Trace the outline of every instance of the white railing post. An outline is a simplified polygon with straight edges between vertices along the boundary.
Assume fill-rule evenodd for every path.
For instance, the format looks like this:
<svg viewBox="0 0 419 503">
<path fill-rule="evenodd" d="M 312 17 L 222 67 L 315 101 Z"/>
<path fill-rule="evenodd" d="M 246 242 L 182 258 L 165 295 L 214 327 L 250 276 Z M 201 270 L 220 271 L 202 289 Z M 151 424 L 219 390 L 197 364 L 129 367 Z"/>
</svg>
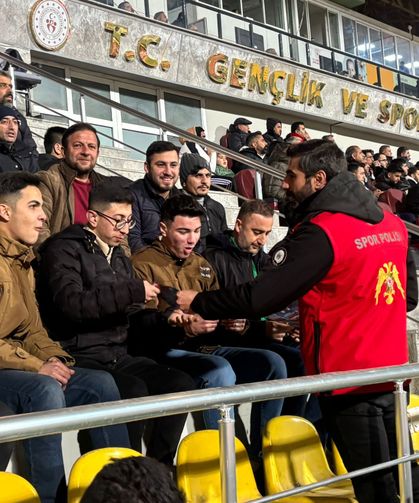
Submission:
<svg viewBox="0 0 419 503">
<path fill-rule="evenodd" d="M 79 100 L 80 108 L 80 112 L 81 122 L 83 122 L 83 123 L 87 122 L 86 108 L 85 103 L 85 98 L 83 94 L 80 94 Z"/>
<path fill-rule="evenodd" d="M 395 385 L 395 389 L 394 393 L 395 397 L 395 411 L 397 447 L 397 453 L 398 457 L 407 456 L 411 454 L 410 449 L 409 433 L 407 411 L 407 394 L 403 387 L 403 381 L 397 381 Z M 412 477 L 411 466 L 411 462 L 406 462 L 398 465 L 400 502 L 403 503 L 413 503 Z"/>
<path fill-rule="evenodd" d="M 236 468 L 235 439 L 235 421 L 233 417 L 233 406 L 224 406 L 219 409 L 220 414 L 219 427 L 220 449 L 220 469 L 222 492 L 222 503 L 237 503 Z"/>
</svg>

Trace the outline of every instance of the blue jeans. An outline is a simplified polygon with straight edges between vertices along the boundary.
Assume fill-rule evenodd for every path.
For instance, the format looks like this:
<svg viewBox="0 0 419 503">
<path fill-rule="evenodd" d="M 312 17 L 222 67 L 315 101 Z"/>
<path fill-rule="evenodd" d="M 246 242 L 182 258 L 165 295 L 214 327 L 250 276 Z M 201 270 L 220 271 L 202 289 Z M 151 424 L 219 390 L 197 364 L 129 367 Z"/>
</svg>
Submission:
<svg viewBox="0 0 419 503">
<path fill-rule="evenodd" d="M 206 354 L 178 349 L 170 349 L 165 356 L 165 361 L 172 366 L 180 369 L 191 375 L 198 383 L 200 387 L 205 388 L 221 387 L 275 379 L 282 379 L 287 377 L 285 361 L 277 354 L 271 351 L 262 349 L 231 347 L 218 347 L 210 354 Z M 254 403 L 252 407 L 250 440 L 254 450 L 258 450 L 261 444 L 261 436 L 267 422 L 272 418 L 281 415 L 283 399 Z M 217 410 L 208 410 L 203 413 L 206 429 L 218 429 L 219 414 Z"/>
<path fill-rule="evenodd" d="M 16 370 L 0 370 L 0 399 L 17 414 L 49 410 L 80 405 L 119 400 L 120 396 L 112 376 L 106 372 L 79 368 L 75 368 L 75 372 L 64 390 L 54 378 L 36 373 Z M 61 434 L 46 436 L 32 438 L 24 441 L 25 452 L 29 467 L 29 479 L 37 490 L 43 503 L 55 503 L 57 492 L 64 479 L 64 470 L 61 446 Z M 127 430 L 124 424 L 110 426 L 91 429 L 90 434 L 93 448 L 111 447 L 130 447 Z"/>
</svg>

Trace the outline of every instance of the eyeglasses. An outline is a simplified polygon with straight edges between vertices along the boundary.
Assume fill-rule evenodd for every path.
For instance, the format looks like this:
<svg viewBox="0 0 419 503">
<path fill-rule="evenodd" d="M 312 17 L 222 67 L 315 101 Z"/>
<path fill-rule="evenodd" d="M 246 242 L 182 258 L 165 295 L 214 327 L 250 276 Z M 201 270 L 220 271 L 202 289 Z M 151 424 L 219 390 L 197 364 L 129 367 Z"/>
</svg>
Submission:
<svg viewBox="0 0 419 503">
<path fill-rule="evenodd" d="M 17 126 L 21 125 L 20 124 L 20 122 L 18 119 L 12 118 L 4 118 L 0 120 L 0 124 L 4 126 L 10 125 L 11 124 Z"/>
<path fill-rule="evenodd" d="M 5 82 L 1 83 L 0 81 L 0 89 L 5 89 L 6 87 L 10 87 L 8 88 L 13 89 L 13 84 L 11 83 L 3 83 Z"/>
<path fill-rule="evenodd" d="M 114 223 L 114 229 L 117 230 L 121 230 L 126 226 L 128 225 L 128 228 L 131 229 L 135 226 L 136 223 L 132 216 L 127 218 L 128 219 L 122 218 L 124 219 L 117 219 L 108 215 L 105 214 L 97 210 L 92 210 L 90 211 L 95 211 L 98 215 L 104 218 L 110 222 L 110 223 Z"/>
</svg>

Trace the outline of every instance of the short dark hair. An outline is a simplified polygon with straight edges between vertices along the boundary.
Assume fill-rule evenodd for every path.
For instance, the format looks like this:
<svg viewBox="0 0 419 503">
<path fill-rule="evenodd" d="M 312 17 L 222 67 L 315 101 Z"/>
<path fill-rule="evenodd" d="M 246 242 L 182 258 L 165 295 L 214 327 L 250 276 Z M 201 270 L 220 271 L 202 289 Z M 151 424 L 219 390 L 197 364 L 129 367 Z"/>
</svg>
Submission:
<svg viewBox="0 0 419 503">
<path fill-rule="evenodd" d="M 44 146 L 46 154 L 51 154 L 54 144 L 58 143 L 62 144 L 62 139 L 65 132 L 67 128 L 59 126 L 54 126 L 49 128 L 48 128 L 44 136 Z"/>
<path fill-rule="evenodd" d="M 77 132 L 86 130 L 94 133 L 96 137 L 98 145 L 99 148 L 100 146 L 100 142 L 97 131 L 91 124 L 82 122 L 79 122 L 74 124 L 68 128 L 65 132 L 62 137 L 62 144 L 65 150 L 68 146 L 68 144 L 70 136 Z"/>
<path fill-rule="evenodd" d="M 125 501 L 148 503 L 184 503 L 183 495 L 176 486 L 167 467 L 161 463 L 149 457 L 136 456 L 118 459 L 104 466 L 87 489 L 82 498 L 80 503 L 118 503 Z"/>
<path fill-rule="evenodd" d="M 370 149 L 363 149 L 362 151 L 365 156 L 368 154 L 374 155 L 374 150 Z"/>
<path fill-rule="evenodd" d="M 390 147 L 390 145 L 382 145 L 379 147 L 379 151 L 378 153 L 382 154 L 384 150 Z"/>
<path fill-rule="evenodd" d="M 402 156 L 405 152 L 409 150 L 409 148 L 405 146 L 400 146 L 399 148 L 398 146 L 397 152 L 397 156 L 398 158 Z"/>
<path fill-rule="evenodd" d="M 419 163 L 415 164 L 417 165 L 411 166 L 409 167 L 408 171 L 408 175 L 412 175 L 413 174 L 417 171 L 419 170 Z"/>
<path fill-rule="evenodd" d="M 147 149 L 146 154 L 146 162 L 149 166 L 150 165 L 152 156 L 157 153 L 169 152 L 170 151 L 176 151 L 179 155 L 179 148 L 172 143 L 173 142 L 165 141 L 155 141 L 150 144 Z"/>
<path fill-rule="evenodd" d="M 301 125 L 305 126 L 304 122 L 302 121 L 296 121 L 291 124 L 291 133 L 297 132 L 296 131 Z"/>
<path fill-rule="evenodd" d="M 6 172 L 0 174 L 0 202 L 4 202 L 11 197 L 15 197 L 19 195 L 18 193 L 22 190 L 29 186 L 40 187 L 40 179 L 35 175 L 31 173 L 25 172 Z"/>
<path fill-rule="evenodd" d="M 252 133 L 251 133 L 247 136 L 246 141 L 246 146 L 250 147 L 253 142 L 257 137 L 262 136 L 263 136 L 261 131 L 257 131 Z"/>
<path fill-rule="evenodd" d="M 113 203 L 124 203 L 132 205 L 133 203 L 133 197 L 131 191 L 127 188 L 122 187 L 108 181 L 100 184 L 92 188 L 89 198 L 89 202 L 88 209 L 95 209 L 102 211 L 109 207 Z"/>
<path fill-rule="evenodd" d="M 392 159 L 388 166 L 387 171 L 390 172 L 401 172 L 405 173 L 402 167 L 403 165 L 407 165 L 407 162 L 405 158 L 394 158 L 396 159 Z"/>
<path fill-rule="evenodd" d="M 161 221 L 165 222 L 169 222 L 174 221 L 175 217 L 179 215 L 183 216 L 194 217 L 201 217 L 205 214 L 202 206 L 194 199 L 190 196 L 185 194 L 178 194 L 166 200 L 162 206 L 161 211 Z"/>
<path fill-rule="evenodd" d="M 345 152 L 345 157 L 347 161 L 348 162 L 352 162 L 353 159 L 352 156 L 356 151 L 358 149 L 360 149 L 360 147 L 355 145 L 352 145 L 347 148 Z"/>
<path fill-rule="evenodd" d="M 360 167 L 364 167 L 364 165 L 357 161 L 353 160 L 350 162 L 348 162 L 347 168 L 349 172 L 355 173 L 358 169 Z"/>
<path fill-rule="evenodd" d="M 315 139 L 290 146 L 287 152 L 290 158 L 300 157 L 299 164 L 299 169 L 308 177 L 312 176 L 316 173 L 321 170 L 325 171 L 327 182 L 342 171 L 347 171 L 347 163 L 343 153 L 335 143 L 319 139 Z"/>
<path fill-rule="evenodd" d="M 242 220 L 246 217 L 253 214 L 258 214 L 265 217 L 273 217 L 274 212 L 271 206 L 266 202 L 262 200 L 255 199 L 253 200 L 247 200 L 243 202 L 241 206 L 238 214 L 236 218 Z"/>
<path fill-rule="evenodd" d="M 2 77 L 6 77 L 10 79 L 11 80 L 12 80 L 11 75 L 10 73 L 4 70 L 0 70 L 0 76 Z"/>
</svg>

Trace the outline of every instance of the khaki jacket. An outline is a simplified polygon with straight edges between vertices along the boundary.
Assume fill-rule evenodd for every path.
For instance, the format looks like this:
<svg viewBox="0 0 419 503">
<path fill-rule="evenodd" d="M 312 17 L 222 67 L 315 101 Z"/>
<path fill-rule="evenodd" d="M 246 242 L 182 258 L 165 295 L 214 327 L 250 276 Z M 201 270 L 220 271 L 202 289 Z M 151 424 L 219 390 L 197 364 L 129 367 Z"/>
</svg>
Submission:
<svg viewBox="0 0 419 503">
<path fill-rule="evenodd" d="M 132 264 L 135 272 L 140 278 L 159 285 L 173 287 L 179 290 L 191 289 L 199 292 L 206 291 L 215 290 L 219 288 L 218 281 L 214 270 L 205 258 L 193 252 L 186 260 L 180 260 L 169 251 L 161 241 L 156 240 L 151 246 L 144 248 L 136 253 L 131 258 Z M 161 311 L 165 311 L 168 306 L 164 301 L 160 301 L 158 308 Z M 151 303 L 147 303 L 147 308 L 157 307 Z"/>
<path fill-rule="evenodd" d="M 68 365 L 74 365 L 74 359 L 57 344 L 50 339 L 42 324 L 35 298 L 34 287 L 34 275 L 30 264 L 34 256 L 32 250 L 26 246 L 4 236 L 0 235 L 0 369 L 11 369 L 37 372 L 50 357 L 57 357 Z"/>
<path fill-rule="evenodd" d="M 46 171 L 40 171 L 36 174 L 41 178 L 41 184 L 40 188 L 43 198 L 43 208 L 47 217 L 47 225 L 41 233 L 37 245 L 46 240 L 49 236 L 57 233 L 74 223 L 74 209 L 75 205 L 74 200 L 73 182 L 76 177 L 76 171 L 71 168 L 63 161 L 52 166 Z M 92 170 L 90 177 L 93 186 L 103 182 L 107 177 Z"/>
</svg>

